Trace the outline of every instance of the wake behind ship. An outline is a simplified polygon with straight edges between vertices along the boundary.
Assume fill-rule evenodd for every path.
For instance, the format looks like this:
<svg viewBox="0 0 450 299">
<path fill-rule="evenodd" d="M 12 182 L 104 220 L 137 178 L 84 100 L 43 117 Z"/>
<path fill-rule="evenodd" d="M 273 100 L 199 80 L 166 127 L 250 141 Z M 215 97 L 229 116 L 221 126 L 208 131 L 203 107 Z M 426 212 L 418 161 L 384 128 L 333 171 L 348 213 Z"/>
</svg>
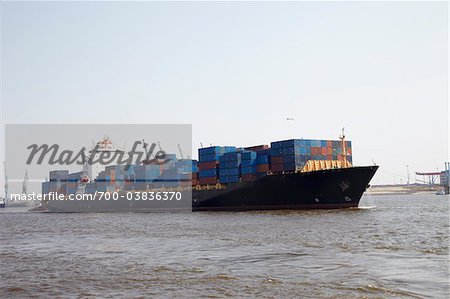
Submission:
<svg viewBox="0 0 450 299">
<path fill-rule="evenodd" d="M 82 172 L 70 174 L 66 171 L 54 171 L 50 173 L 50 182 L 43 182 L 43 194 L 57 192 L 68 195 L 78 193 L 93 194 L 97 192 L 117 194 L 116 200 L 101 201 L 96 199 L 88 201 L 60 200 L 49 200 L 42 203 L 51 212 L 138 212 L 175 211 L 177 206 L 168 207 L 160 200 L 132 200 L 127 194 L 146 194 L 164 192 L 175 193 L 189 200 L 189 208 L 193 211 L 234 211 L 292 209 L 328 209 L 357 207 L 363 194 L 379 166 L 354 167 L 352 163 L 351 144 L 342 133 L 339 140 L 315 140 L 295 139 L 272 142 L 270 147 L 266 145 L 239 148 L 232 146 L 215 146 L 199 149 L 199 160 L 177 159 L 175 155 L 167 155 L 169 162 L 163 165 L 147 163 L 140 165 L 133 165 L 126 170 L 120 165 L 110 165 L 98 173 L 94 181 L 90 181 L 86 166 Z M 107 150 L 112 151 L 110 140 L 103 140 L 98 144 L 108 144 Z"/>
</svg>

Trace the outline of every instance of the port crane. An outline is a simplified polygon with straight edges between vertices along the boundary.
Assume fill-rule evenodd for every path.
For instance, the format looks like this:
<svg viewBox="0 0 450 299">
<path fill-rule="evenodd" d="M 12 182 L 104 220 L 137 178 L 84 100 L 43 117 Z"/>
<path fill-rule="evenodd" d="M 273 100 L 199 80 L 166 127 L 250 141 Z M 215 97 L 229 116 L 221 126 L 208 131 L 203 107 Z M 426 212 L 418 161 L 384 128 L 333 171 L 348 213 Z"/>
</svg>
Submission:
<svg viewBox="0 0 450 299">
<path fill-rule="evenodd" d="M 417 180 L 427 184 L 433 185 L 437 184 L 438 181 L 441 174 L 440 172 L 415 172 L 416 176 L 420 176 L 425 178 L 422 180 Z"/>
</svg>

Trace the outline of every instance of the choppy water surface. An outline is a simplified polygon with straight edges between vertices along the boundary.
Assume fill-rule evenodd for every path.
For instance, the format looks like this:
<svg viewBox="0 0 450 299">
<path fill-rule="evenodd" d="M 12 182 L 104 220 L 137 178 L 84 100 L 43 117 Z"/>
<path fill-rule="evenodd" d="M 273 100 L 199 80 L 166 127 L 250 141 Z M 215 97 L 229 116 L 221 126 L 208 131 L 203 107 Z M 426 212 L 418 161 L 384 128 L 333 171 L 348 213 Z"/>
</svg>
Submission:
<svg viewBox="0 0 450 299">
<path fill-rule="evenodd" d="M 0 297 L 135 297 L 233 297 L 374 298 L 390 297 L 411 298 L 447 298 L 449 294 L 448 276 L 449 272 L 448 248 L 449 240 L 449 198 L 445 196 L 425 195 L 364 197 L 360 205 L 365 208 L 354 210 L 165 214 L 55 214 L 29 213 L 22 209 L 6 209 L 0 213 L 0 275 Z"/>
</svg>

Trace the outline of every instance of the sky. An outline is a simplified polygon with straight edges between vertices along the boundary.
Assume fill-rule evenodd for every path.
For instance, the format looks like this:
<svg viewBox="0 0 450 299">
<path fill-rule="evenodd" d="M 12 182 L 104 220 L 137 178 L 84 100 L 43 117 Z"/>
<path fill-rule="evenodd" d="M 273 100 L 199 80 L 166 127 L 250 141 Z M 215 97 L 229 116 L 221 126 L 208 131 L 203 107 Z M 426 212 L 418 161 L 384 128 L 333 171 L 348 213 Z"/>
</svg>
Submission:
<svg viewBox="0 0 450 299">
<path fill-rule="evenodd" d="M 0 158 L 4 159 L 4 124 L 192 124 L 193 156 L 200 144 L 247 146 L 291 138 L 336 139 L 344 126 L 347 138 L 352 141 L 354 165 L 377 164 L 381 166 L 371 184 L 406 183 L 408 165 L 413 183 L 415 171 L 433 171 L 444 169 L 444 161 L 449 161 L 448 52 L 448 8 L 445 2 L 164 2 L 1 2 L 2 32 L 1 139 Z"/>
</svg>

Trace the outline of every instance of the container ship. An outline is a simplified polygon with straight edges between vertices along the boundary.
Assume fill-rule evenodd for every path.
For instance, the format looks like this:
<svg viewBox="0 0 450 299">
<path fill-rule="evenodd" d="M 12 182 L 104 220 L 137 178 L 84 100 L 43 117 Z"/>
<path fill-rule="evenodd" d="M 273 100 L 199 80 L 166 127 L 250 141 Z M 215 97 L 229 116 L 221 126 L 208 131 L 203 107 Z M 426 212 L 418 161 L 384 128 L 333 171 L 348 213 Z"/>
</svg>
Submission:
<svg viewBox="0 0 450 299">
<path fill-rule="evenodd" d="M 96 172 L 86 167 L 80 172 L 71 174 L 63 170 L 50 172 L 50 180 L 42 184 L 42 194 L 58 193 L 67 196 L 71 194 L 80 194 L 115 193 L 119 195 L 117 200 L 93 200 L 87 201 L 65 200 L 45 200 L 42 205 L 51 212 L 138 212 L 173 211 L 184 207 L 175 205 L 169 207 L 161 201 L 145 200 L 136 201 L 125 198 L 123 194 L 136 192 L 163 191 L 175 191 L 189 199 L 188 208 L 193 211 L 239 211 L 289 209 L 330 209 L 358 207 L 361 198 L 379 166 L 353 166 L 351 142 L 345 140 L 344 131 L 338 140 L 292 139 L 272 142 L 268 145 L 262 145 L 240 148 L 233 146 L 214 146 L 198 149 L 198 160 L 178 159 L 172 154 L 166 154 L 167 162 L 162 165 L 144 162 L 140 165 L 130 165 L 126 167 L 118 165 L 110 165 Z M 114 151 L 110 140 L 101 140 L 99 150 Z M 96 178 L 91 182 L 90 177 Z"/>
</svg>

